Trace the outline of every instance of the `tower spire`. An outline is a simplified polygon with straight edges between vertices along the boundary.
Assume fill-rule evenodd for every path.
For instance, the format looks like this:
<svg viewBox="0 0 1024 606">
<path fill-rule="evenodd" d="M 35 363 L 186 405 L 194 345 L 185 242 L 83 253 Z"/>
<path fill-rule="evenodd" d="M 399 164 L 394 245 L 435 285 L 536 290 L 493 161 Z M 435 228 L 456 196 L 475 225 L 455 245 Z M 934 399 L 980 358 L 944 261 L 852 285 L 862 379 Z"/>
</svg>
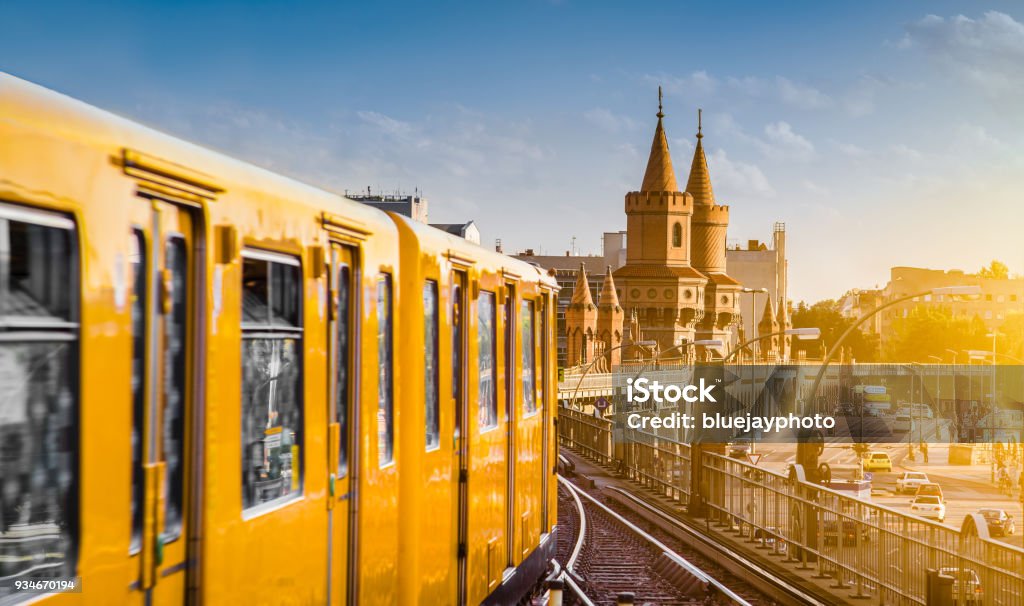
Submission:
<svg viewBox="0 0 1024 606">
<path fill-rule="evenodd" d="M 659 86 L 657 124 L 647 166 L 640 191 L 645 192 L 657 192 L 662 191 L 675 192 L 679 190 L 670 156 L 667 139 L 662 122 L 664 116 L 663 109 L 663 95 L 661 86 Z"/>
<path fill-rule="evenodd" d="M 589 308 L 594 306 L 594 304 L 589 285 L 587 274 L 585 269 L 585 265 L 581 262 L 571 299 L 571 304 L 584 306 Z"/>
<path fill-rule="evenodd" d="M 692 162 L 690 173 L 685 190 L 693 196 L 695 205 L 704 205 L 711 206 L 715 205 L 715 200 L 704 150 L 702 143 L 702 109 L 698 109 L 698 123 L 697 142 Z"/>
</svg>

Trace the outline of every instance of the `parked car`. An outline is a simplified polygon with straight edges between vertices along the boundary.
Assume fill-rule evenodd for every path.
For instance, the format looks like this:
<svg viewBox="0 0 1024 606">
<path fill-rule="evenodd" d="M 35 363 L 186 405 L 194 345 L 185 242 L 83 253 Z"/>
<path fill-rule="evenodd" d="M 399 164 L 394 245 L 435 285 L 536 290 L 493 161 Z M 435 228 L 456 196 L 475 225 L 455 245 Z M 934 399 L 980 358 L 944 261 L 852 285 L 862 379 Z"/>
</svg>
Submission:
<svg viewBox="0 0 1024 606">
<path fill-rule="evenodd" d="M 888 454 L 883 452 L 870 452 L 862 461 L 862 467 L 864 471 L 873 471 L 877 470 L 882 471 L 892 471 L 892 462 Z"/>
<path fill-rule="evenodd" d="M 963 582 L 964 604 L 978 604 L 982 603 L 984 593 L 977 573 L 971 569 L 962 569 L 955 567 L 943 567 L 939 569 L 941 574 L 953 577 L 952 591 L 953 603 L 958 605 L 961 594 L 961 582 Z"/>
<path fill-rule="evenodd" d="M 1015 523 L 1013 517 L 1003 509 L 989 508 L 984 508 L 977 511 L 985 518 L 990 534 L 994 536 L 1003 536 L 1015 534 Z"/>
<path fill-rule="evenodd" d="M 746 457 L 752 450 L 751 440 L 748 438 L 736 438 L 734 441 L 728 444 L 727 451 L 728 456 L 732 458 L 745 459 Z"/>
<path fill-rule="evenodd" d="M 938 483 L 930 482 L 919 485 L 915 493 L 915 496 L 936 496 L 940 498 L 940 500 L 944 500 L 944 496 L 941 487 Z"/>
<path fill-rule="evenodd" d="M 905 493 L 912 492 L 916 493 L 919 487 L 924 484 L 931 483 L 926 473 L 920 472 L 904 472 L 901 477 L 896 480 L 897 490 L 898 493 Z"/>
<path fill-rule="evenodd" d="M 945 517 L 946 511 L 945 503 L 939 496 L 925 495 L 914 497 L 911 503 L 911 512 L 923 518 L 935 519 L 939 522 L 943 522 Z"/>
</svg>

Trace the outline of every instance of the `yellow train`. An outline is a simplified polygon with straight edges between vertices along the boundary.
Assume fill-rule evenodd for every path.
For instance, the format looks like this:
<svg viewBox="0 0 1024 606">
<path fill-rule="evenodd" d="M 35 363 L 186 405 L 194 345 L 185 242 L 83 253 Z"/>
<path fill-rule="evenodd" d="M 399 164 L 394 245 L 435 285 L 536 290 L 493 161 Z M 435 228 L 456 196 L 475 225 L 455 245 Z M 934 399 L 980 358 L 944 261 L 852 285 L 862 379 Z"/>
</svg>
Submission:
<svg viewBox="0 0 1024 606">
<path fill-rule="evenodd" d="M 536 268 L 426 226 L 256 168 L 148 129 L 7 75 L 0 74 L 0 604 L 465 604 L 514 602 L 535 584 L 555 550 L 555 281 Z"/>
</svg>

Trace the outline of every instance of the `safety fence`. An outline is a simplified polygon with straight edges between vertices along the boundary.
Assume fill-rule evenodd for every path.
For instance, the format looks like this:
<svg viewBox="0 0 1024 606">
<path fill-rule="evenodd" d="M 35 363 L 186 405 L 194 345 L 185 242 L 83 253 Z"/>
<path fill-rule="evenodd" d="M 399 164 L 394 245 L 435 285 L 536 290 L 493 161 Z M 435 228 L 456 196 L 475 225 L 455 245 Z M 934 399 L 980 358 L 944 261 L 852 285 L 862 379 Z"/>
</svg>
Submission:
<svg viewBox="0 0 1024 606">
<path fill-rule="evenodd" d="M 710 521 L 759 547 L 784 556 L 786 561 L 802 569 L 814 568 L 818 578 L 831 578 L 833 589 L 852 591 L 852 597 L 869 598 L 877 604 L 927 604 L 927 569 L 939 570 L 952 577 L 953 599 L 959 604 L 1024 605 L 1024 550 L 987 538 L 987 528 L 962 532 L 947 526 L 852 497 L 803 480 L 795 475 L 782 475 L 722 455 L 704 452 L 702 470 Z M 977 526 L 985 527 L 983 518 Z"/>
<path fill-rule="evenodd" d="M 560 406 L 558 412 L 558 426 L 559 444 L 573 449 L 602 464 L 610 464 L 614 457 L 612 428 L 614 424 L 610 421 L 570 409 L 564 406 Z"/>
<path fill-rule="evenodd" d="M 797 569 L 812 570 L 818 578 L 829 579 L 833 591 L 878 604 L 928 604 L 928 570 L 933 568 L 952 578 L 952 597 L 956 604 L 1024 606 L 1024 550 L 989 538 L 986 523 L 979 515 L 962 531 L 804 481 L 795 467 L 788 476 L 706 450 L 701 453 L 698 487 L 706 508 L 707 523 L 744 541 L 752 550 L 773 555 Z M 692 499 L 694 464 L 690 445 L 640 430 L 616 429 L 610 421 L 561 407 L 559 421 L 560 443 L 618 471 L 626 477 L 683 505 Z"/>
</svg>

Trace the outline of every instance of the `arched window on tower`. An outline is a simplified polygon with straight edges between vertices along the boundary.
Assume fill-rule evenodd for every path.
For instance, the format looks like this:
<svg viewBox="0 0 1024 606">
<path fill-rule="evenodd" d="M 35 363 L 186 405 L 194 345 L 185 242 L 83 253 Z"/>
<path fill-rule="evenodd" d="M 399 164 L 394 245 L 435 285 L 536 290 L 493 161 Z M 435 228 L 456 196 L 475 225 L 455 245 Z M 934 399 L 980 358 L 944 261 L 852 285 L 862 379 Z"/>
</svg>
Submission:
<svg viewBox="0 0 1024 606">
<path fill-rule="evenodd" d="M 673 225 L 672 232 L 672 246 L 678 248 L 682 246 L 682 229 L 681 224 L 677 222 Z"/>
</svg>

